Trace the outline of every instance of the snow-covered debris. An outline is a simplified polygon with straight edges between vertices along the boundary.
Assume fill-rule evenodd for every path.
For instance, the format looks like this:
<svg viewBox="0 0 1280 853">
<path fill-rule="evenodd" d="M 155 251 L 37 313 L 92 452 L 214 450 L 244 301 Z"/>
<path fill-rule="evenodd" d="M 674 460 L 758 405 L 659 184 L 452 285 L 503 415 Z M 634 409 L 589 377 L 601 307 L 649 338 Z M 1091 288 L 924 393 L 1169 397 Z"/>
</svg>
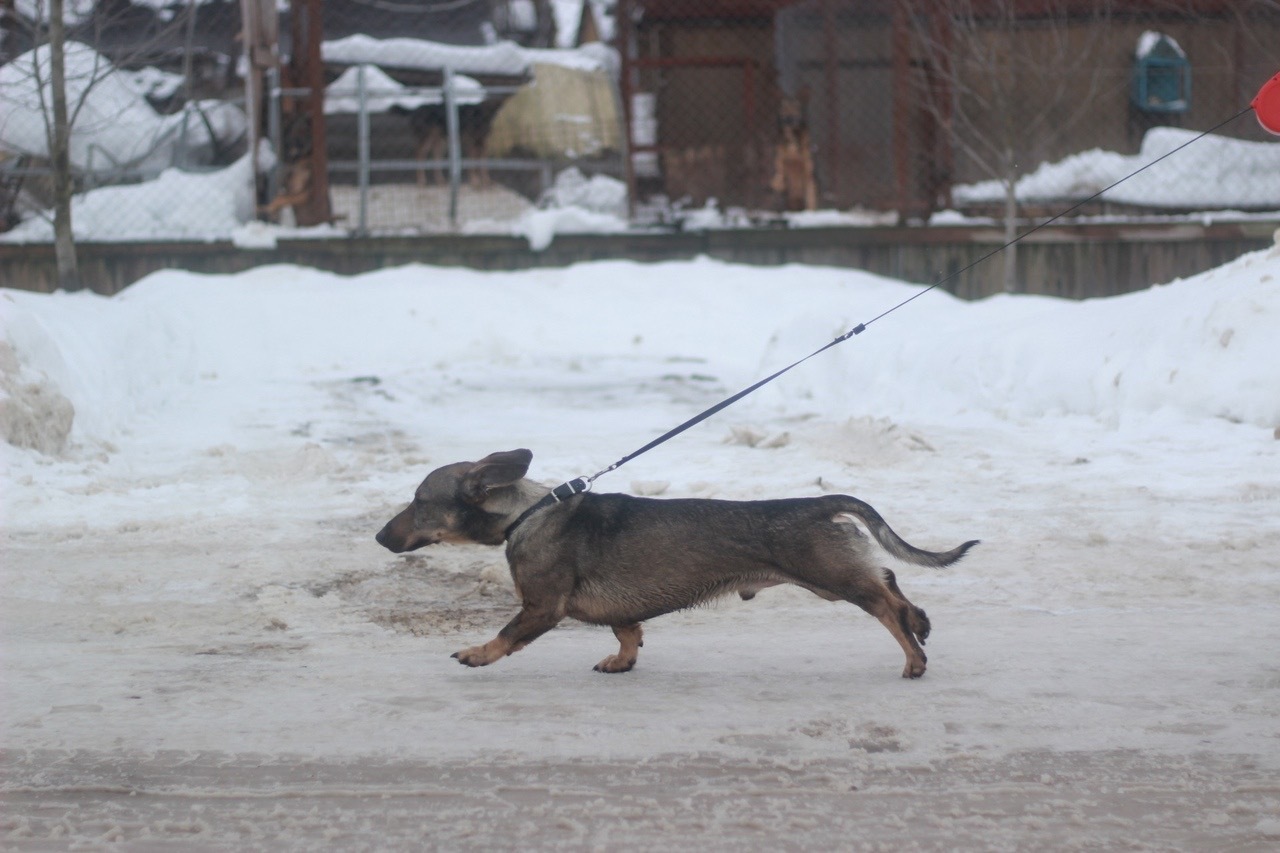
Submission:
<svg viewBox="0 0 1280 853">
<path fill-rule="evenodd" d="M 557 208 L 578 207 L 592 212 L 608 214 L 624 219 L 627 214 L 627 189 L 625 183 L 607 175 L 597 174 L 587 178 L 577 167 L 570 167 L 557 174 L 552 187 L 547 190 L 540 202 L 544 208 Z"/>
<path fill-rule="evenodd" d="M 554 183 L 539 200 L 539 207 L 525 210 L 512 220 L 480 218 L 464 223 L 462 231 L 469 234 L 486 234 L 499 233 L 525 237 L 534 251 L 542 251 L 550 245 L 557 234 L 622 233 L 629 229 L 625 184 L 607 175 L 596 175 L 588 178 L 574 166 L 557 173 Z"/>
<path fill-rule="evenodd" d="M 205 117 L 184 111 L 169 115 L 157 114 L 136 85 L 137 75 L 118 74 L 110 62 L 87 45 L 70 41 L 66 46 L 66 83 L 69 108 L 76 113 L 71 129 L 69 154 L 73 166 L 80 169 L 114 170 L 121 169 L 153 175 L 181 159 L 187 164 L 208 163 L 214 142 L 205 121 L 211 122 L 221 143 L 242 139 L 246 125 L 242 110 L 223 101 L 202 101 L 192 106 Z M 44 45 L 28 52 L 0 68 L 0 148 L 47 159 L 46 105 L 52 103 L 49 87 L 49 47 Z"/>
</svg>

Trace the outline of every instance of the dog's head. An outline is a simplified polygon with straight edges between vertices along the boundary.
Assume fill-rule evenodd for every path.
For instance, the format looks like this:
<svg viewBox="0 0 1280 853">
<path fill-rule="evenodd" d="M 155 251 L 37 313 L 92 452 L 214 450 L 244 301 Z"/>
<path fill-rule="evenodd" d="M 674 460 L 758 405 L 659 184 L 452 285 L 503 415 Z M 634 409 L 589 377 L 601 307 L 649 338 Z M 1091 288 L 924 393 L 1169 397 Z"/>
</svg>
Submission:
<svg viewBox="0 0 1280 853">
<path fill-rule="evenodd" d="M 803 95 L 799 97 L 784 97 L 780 100 L 778 108 L 778 120 L 780 127 L 786 129 L 797 130 L 808 126 L 805 116 L 806 102 L 807 97 Z"/>
<path fill-rule="evenodd" d="M 494 453 L 477 462 L 458 462 L 432 471 L 417 489 L 412 503 L 388 522 L 376 537 L 377 542 L 396 554 L 439 543 L 499 545 L 504 541 L 506 528 L 527 508 L 537 501 L 547 490 L 523 479 L 533 458 L 528 449 L 517 450 Z"/>
</svg>

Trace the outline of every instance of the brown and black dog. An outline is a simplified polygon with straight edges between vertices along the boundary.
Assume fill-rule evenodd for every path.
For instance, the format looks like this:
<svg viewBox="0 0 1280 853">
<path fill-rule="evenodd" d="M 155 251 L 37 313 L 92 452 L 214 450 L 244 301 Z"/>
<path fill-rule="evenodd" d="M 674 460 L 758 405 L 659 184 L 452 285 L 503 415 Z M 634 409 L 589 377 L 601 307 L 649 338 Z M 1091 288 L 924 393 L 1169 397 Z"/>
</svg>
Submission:
<svg viewBox="0 0 1280 853">
<path fill-rule="evenodd" d="M 483 161 L 486 142 L 496 109 L 495 102 L 486 101 L 477 104 L 465 103 L 458 106 L 459 137 L 462 159 L 476 161 L 477 165 L 469 168 L 469 184 L 474 188 L 484 188 L 490 185 L 489 172 Z M 447 119 L 444 104 L 428 104 L 411 110 L 397 106 L 392 108 L 392 112 L 407 116 L 411 132 L 416 140 L 415 157 L 420 163 L 448 161 Z M 417 171 L 418 186 L 447 183 L 444 171 L 437 166 L 429 174 L 425 166 Z"/>
<path fill-rule="evenodd" d="M 788 211 L 815 210 L 817 206 L 817 188 L 811 138 L 806 117 L 808 94 L 806 90 L 798 97 L 783 97 L 779 104 L 778 131 L 774 161 L 774 171 L 769 188 L 777 195 L 782 209 Z"/>
<path fill-rule="evenodd" d="M 375 539 L 397 554 L 442 542 L 505 545 L 509 566 L 523 608 L 490 642 L 454 654 L 465 666 L 484 666 L 521 649 L 568 617 L 613 628 L 621 649 L 595 666 L 598 672 L 626 672 L 634 666 L 642 639 L 641 622 L 737 591 L 745 600 L 764 588 L 790 582 L 826 599 L 851 601 L 878 619 L 898 641 L 906 656 L 903 678 L 918 678 L 926 671 L 926 657 L 921 647 L 931 629 L 926 613 L 904 597 L 891 570 L 875 565 L 871 543 L 857 522 L 893 557 L 917 565 L 943 567 L 958 561 L 977 540 L 940 554 L 921 550 L 900 539 L 869 504 L 845 495 L 744 502 L 702 499 L 648 499 L 619 494 L 578 494 L 557 502 L 545 501 L 549 489 L 525 478 L 533 453 L 522 449 L 492 454 L 477 462 L 459 462 L 432 471 L 417 489 L 412 504 L 389 521 Z"/>
</svg>

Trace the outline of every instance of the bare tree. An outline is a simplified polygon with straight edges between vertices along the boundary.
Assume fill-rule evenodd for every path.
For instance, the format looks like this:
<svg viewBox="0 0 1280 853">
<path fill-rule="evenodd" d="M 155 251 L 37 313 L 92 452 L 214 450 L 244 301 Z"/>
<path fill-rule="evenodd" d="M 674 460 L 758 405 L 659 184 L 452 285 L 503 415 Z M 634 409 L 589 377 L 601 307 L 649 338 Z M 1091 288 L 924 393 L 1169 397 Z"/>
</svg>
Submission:
<svg viewBox="0 0 1280 853">
<path fill-rule="evenodd" d="M 28 75 L 44 132 L 44 147 L 49 163 L 51 189 L 49 201 L 52 212 L 58 287 L 69 291 L 82 288 L 72 222 L 72 201 L 77 189 L 77 163 L 73 162 L 72 147 L 73 132 L 91 94 L 129 56 L 117 57 L 117 63 L 109 62 L 93 51 L 91 64 L 77 62 L 70 80 L 67 63 L 69 48 L 78 46 L 68 38 L 68 26 L 78 18 L 77 12 L 92 11 L 95 18 L 88 24 L 101 30 L 129 12 L 129 4 L 123 4 L 115 11 L 82 3 L 79 9 L 68 9 L 65 0 L 34 0 L 25 40 L 34 47 L 22 60 L 21 74 Z M 184 14 L 166 24 L 160 32 L 138 39 L 127 53 L 143 57 L 171 30 L 190 29 L 197 3 L 189 0 Z"/>
<path fill-rule="evenodd" d="M 1088 116 L 1097 96 L 1112 77 L 1100 49 L 1111 12 L 1111 0 L 1042 0 L 1034 5 L 1014 0 L 907 0 L 913 34 L 925 59 L 920 77 L 921 101 L 949 137 L 956 151 L 982 175 L 1000 182 L 1004 190 L 1003 221 L 1006 241 L 1015 239 L 1020 210 L 1017 189 L 1018 176 L 1036 152 L 1031 141 L 1059 139 Z M 1004 253 L 1003 281 L 1006 292 L 1016 290 L 1017 244 Z"/>
<path fill-rule="evenodd" d="M 36 23 L 32 41 L 39 46 L 44 39 L 47 51 L 36 50 L 26 55 L 31 59 L 29 70 L 39 106 L 39 117 L 43 121 L 44 145 L 51 167 L 53 222 L 58 287 L 68 290 L 78 290 L 81 285 L 71 223 L 71 203 L 74 187 L 70 158 L 70 130 L 74 117 L 74 108 L 68 105 L 65 58 L 66 34 L 65 26 L 66 16 L 63 0 L 49 0 L 47 8 L 42 0 L 35 3 Z M 41 27 L 39 22 L 47 22 L 47 26 Z"/>
<path fill-rule="evenodd" d="M 50 94 L 52 102 L 52 121 L 46 121 L 48 144 L 53 171 L 54 201 L 54 238 L 58 285 L 66 290 L 79 290 L 82 286 L 72 229 L 71 204 L 73 189 L 69 153 L 70 124 L 68 112 L 65 70 L 65 37 L 63 0 L 50 0 L 49 44 L 50 48 Z M 39 90 L 43 99 L 44 86 L 40 84 Z M 36 62 L 32 65 L 38 69 L 40 63 Z"/>
</svg>

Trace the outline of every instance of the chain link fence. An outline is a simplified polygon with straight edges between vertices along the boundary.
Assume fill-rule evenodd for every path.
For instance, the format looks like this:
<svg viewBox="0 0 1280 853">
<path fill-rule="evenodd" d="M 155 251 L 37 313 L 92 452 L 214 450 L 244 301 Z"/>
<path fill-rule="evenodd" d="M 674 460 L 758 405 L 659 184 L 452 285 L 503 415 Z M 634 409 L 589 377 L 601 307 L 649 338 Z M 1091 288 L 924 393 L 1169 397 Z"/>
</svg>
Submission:
<svg viewBox="0 0 1280 853">
<path fill-rule="evenodd" d="M 596 175 L 611 176 L 617 192 L 595 207 L 619 217 L 626 215 L 621 115 L 615 79 L 600 56 L 584 51 L 544 51 L 539 55 L 482 46 L 423 61 L 437 67 L 413 68 L 382 60 L 396 43 L 359 41 L 325 42 L 326 65 L 339 74 L 326 88 L 325 110 L 330 195 L 334 219 L 360 234 L 412 231 L 503 231 L 553 196 L 552 189 Z M 421 44 L 400 43 L 404 48 L 421 49 Z"/>
<path fill-rule="evenodd" d="M 1271 2 L 1126 2 L 1115 0 L 889 0 L 732 3 L 631 0 L 624 30 L 624 84 L 631 106 L 637 196 L 741 208 L 750 219 L 774 211 L 842 210 L 851 221 L 926 220 L 946 210 L 953 216 L 1005 216 L 1011 199 L 1022 214 L 1044 213 L 1088 196 L 1238 110 L 1276 70 L 1280 7 Z M 1110 195 L 1083 213 L 1178 213 L 1226 208 L 1280 210 L 1280 148 L 1251 121 L 1241 120 L 1222 130 L 1222 138 Z"/>
<path fill-rule="evenodd" d="M 67 89 L 75 235 L 80 240 L 223 239 L 254 221 L 320 227 L 323 234 L 520 233 L 541 210 L 567 208 L 590 213 L 579 228 L 923 223 L 1028 220 L 1078 202 L 1238 111 L 1276 70 L 1280 6 L 1271 0 L 374 0 L 66 1 Z M 0 241 L 52 240 L 51 73 L 45 0 L 0 0 Z M 1280 211 L 1280 146 L 1246 117 L 1078 211 L 1085 216 L 1180 216 L 1207 211 Z"/>
</svg>

